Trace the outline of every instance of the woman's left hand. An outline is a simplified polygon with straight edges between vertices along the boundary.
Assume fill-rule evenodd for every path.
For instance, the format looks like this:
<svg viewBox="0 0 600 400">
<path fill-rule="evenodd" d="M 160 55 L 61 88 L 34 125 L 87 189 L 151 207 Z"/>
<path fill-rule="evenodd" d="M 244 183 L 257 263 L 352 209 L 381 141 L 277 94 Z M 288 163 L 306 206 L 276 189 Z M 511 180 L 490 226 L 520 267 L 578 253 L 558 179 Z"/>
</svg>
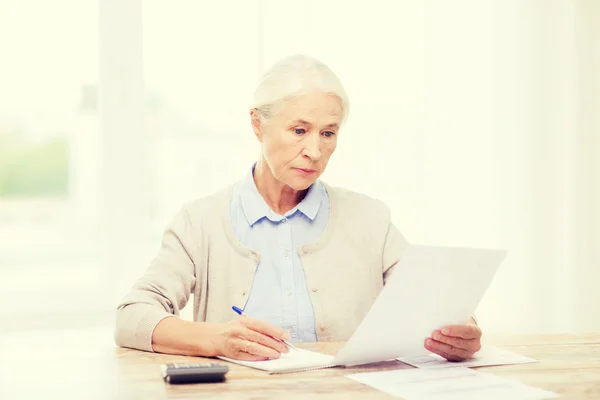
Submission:
<svg viewBox="0 0 600 400">
<path fill-rule="evenodd" d="M 472 358 L 474 354 L 481 349 L 481 340 L 482 332 L 480 328 L 472 323 L 465 325 L 458 325 L 446 326 L 439 330 L 434 331 L 431 336 L 425 340 L 425 348 L 430 351 L 439 355 L 450 361 L 461 361 Z"/>
</svg>

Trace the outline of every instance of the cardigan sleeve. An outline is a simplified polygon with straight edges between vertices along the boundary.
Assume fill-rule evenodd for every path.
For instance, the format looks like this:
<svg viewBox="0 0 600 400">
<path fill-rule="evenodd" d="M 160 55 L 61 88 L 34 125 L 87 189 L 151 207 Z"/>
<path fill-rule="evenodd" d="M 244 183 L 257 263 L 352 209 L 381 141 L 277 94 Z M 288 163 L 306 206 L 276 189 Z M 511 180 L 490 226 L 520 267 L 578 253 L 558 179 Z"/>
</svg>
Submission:
<svg viewBox="0 0 600 400">
<path fill-rule="evenodd" d="M 392 222 L 390 222 L 388 228 L 383 250 L 383 280 L 385 284 L 391 275 L 396 264 L 397 264 L 409 243 Z"/>
<path fill-rule="evenodd" d="M 164 232 L 160 249 L 143 276 L 136 282 L 117 307 L 116 322 L 114 337 L 116 345 L 147 351 L 152 351 L 152 335 L 155 327 L 163 318 L 178 316 L 180 311 L 187 303 L 194 289 L 195 281 L 195 268 L 192 253 L 194 242 L 192 237 L 190 217 L 183 207 Z"/>
</svg>

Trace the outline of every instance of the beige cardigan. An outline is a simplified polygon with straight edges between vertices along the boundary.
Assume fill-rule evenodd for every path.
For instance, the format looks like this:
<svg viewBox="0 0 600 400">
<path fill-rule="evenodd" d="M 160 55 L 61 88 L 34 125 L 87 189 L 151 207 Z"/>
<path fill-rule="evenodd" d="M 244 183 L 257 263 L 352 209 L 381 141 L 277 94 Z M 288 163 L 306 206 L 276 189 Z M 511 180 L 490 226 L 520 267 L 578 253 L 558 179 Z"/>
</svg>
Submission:
<svg viewBox="0 0 600 400">
<path fill-rule="evenodd" d="M 230 219 L 230 207 L 233 186 L 216 194 L 185 205 L 165 231 L 161 248 L 145 274 L 137 281 L 118 307 L 114 341 L 120 346 L 152 351 L 152 334 L 155 327 L 164 317 L 177 316 L 194 293 L 194 321 L 225 322 L 237 316 L 231 309 L 232 305 L 245 305 L 261 255 L 242 245 L 235 236 Z M 330 198 L 330 216 L 323 235 L 317 242 L 297 248 L 301 258 L 314 311 L 317 337 L 319 341 L 347 340 L 366 314 L 408 243 L 391 222 L 389 209 L 382 202 L 357 193 L 325 184 Z"/>
</svg>

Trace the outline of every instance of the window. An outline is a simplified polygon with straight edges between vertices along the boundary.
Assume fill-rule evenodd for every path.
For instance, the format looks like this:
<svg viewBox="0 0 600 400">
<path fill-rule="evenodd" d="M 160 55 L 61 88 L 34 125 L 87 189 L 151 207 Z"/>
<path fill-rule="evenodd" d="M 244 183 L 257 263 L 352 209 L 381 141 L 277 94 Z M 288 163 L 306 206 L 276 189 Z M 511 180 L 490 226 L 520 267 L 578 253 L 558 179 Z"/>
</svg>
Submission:
<svg viewBox="0 0 600 400">
<path fill-rule="evenodd" d="M 9 0 L 0 2 L 0 47 L 2 61 L 0 80 L 0 300 L 5 306 L 0 313 L 5 327 L 24 319 L 40 321 L 45 316 L 72 311 L 83 311 L 88 302 L 73 302 L 73 296 L 97 292 L 103 271 L 98 263 L 98 186 L 99 180 L 97 136 L 98 126 L 96 94 L 98 69 L 98 39 L 96 2 L 58 0 L 54 2 Z"/>
</svg>

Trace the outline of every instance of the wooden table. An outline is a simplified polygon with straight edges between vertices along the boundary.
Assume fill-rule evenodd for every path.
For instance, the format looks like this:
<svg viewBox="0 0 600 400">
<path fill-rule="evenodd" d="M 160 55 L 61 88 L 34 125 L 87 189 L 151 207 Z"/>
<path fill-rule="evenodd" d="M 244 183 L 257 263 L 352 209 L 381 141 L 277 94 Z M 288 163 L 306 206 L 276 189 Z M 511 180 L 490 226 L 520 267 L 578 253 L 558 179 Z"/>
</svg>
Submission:
<svg viewBox="0 0 600 400">
<path fill-rule="evenodd" d="M 411 368 L 398 362 L 385 362 L 358 368 L 339 368 L 280 375 L 269 375 L 263 372 L 231 364 L 227 382 L 218 384 L 166 385 L 160 375 L 159 364 L 172 362 L 209 361 L 204 359 L 148 353 L 125 349 L 116 348 L 112 341 L 112 330 L 108 328 L 84 330 L 16 332 L 0 334 L 0 399 L 38 398 L 43 399 L 193 399 L 211 398 L 228 399 L 246 398 L 253 399 L 283 398 L 288 399 L 322 398 L 329 399 L 380 399 L 392 397 L 344 377 L 348 373 Z M 600 334 L 554 335 L 487 338 L 484 343 L 490 343 L 539 360 L 540 363 L 480 368 L 487 372 L 514 379 L 530 385 L 560 393 L 563 399 L 600 399 Z M 342 343 L 316 343 L 303 345 L 307 349 L 334 354 Z"/>
</svg>

